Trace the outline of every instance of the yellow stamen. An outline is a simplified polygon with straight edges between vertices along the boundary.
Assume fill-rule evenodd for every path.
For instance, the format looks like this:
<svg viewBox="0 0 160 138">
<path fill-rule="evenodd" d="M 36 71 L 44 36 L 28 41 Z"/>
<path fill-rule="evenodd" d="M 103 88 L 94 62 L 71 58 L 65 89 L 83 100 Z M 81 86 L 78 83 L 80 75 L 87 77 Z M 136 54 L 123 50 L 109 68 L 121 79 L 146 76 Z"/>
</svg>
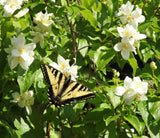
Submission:
<svg viewBox="0 0 160 138">
<path fill-rule="evenodd" d="M 125 93 L 128 93 L 129 91 L 129 89 L 127 89 Z"/>
<path fill-rule="evenodd" d="M 20 100 L 20 97 L 16 98 L 17 102 L 21 101 Z"/>
<path fill-rule="evenodd" d="M 19 51 L 21 54 L 24 53 L 25 50 L 24 49 L 20 49 Z"/>
<path fill-rule="evenodd" d="M 44 25 L 48 23 L 47 22 L 46 20 L 43 20 L 43 23 Z"/>
<path fill-rule="evenodd" d="M 139 43 L 138 42 L 138 41 L 134 41 L 134 44 L 137 48 Z"/>
<path fill-rule="evenodd" d="M 129 34 L 128 30 L 127 32 L 126 30 L 123 34 L 126 36 L 130 35 Z"/>
<path fill-rule="evenodd" d="M 128 47 L 127 44 L 123 44 L 122 47 L 124 49 L 126 49 Z"/>
<path fill-rule="evenodd" d="M 127 21 L 131 21 L 132 19 L 132 17 L 130 15 L 127 19 Z"/>
<path fill-rule="evenodd" d="M 139 99 L 141 95 L 140 94 L 136 94 L 136 99 Z"/>
<path fill-rule="evenodd" d="M 20 63 L 23 59 L 21 57 L 17 57 L 17 59 Z"/>
<path fill-rule="evenodd" d="M 26 100 L 26 105 L 29 106 L 30 106 L 31 103 L 30 100 Z"/>
<path fill-rule="evenodd" d="M 65 76 L 69 76 L 71 74 L 69 72 L 65 72 L 64 74 Z"/>
<path fill-rule="evenodd" d="M 41 40 L 41 37 L 39 36 L 36 37 L 38 38 L 36 39 Z"/>
<path fill-rule="evenodd" d="M 12 9 L 15 5 L 15 3 L 12 3 L 10 6 Z"/>
<path fill-rule="evenodd" d="M 61 64 L 60 66 L 62 67 L 59 68 L 64 69 L 65 68 L 65 64 Z"/>
</svg>

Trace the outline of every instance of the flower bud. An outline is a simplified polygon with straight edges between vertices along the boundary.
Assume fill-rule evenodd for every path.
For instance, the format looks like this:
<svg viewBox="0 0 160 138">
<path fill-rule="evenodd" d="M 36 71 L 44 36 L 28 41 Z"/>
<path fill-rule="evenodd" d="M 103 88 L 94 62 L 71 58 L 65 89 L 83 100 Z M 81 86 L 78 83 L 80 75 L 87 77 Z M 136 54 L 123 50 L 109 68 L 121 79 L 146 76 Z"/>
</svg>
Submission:
<svg viewBox="0 0 160 138">
<path fill-rule="evenodd" d="M 156 70 L 157 68 L 156 64 L 153 60 L 150 64 L 151 69 Z"/>
</svg>

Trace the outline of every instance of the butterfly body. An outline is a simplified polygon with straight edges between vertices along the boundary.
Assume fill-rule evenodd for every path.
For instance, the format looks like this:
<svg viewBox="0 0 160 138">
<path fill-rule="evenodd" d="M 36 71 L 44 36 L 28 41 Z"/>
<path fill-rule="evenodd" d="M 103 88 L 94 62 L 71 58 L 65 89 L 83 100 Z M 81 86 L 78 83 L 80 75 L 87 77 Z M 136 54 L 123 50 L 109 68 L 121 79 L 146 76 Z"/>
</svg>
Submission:
<svg viewBox="0 0 160 138">
<path fill-rule="evenodd" d="M 62 73 L 59 71 L 55 69 L 51 66 L 43 64 L 41 66 L 42 72 L 46 81 L 49 85 L 48 92 L 48 98 L 50 102 L 51 103 L 55 105 L 55 106 L 59 108 L 60 107 L 71 103 L 75 100 L 82 100 L 92 98 L 96 97 L 95 96 L 95 95 L 90 89 L 83 85 L 75 81 L 73 81 L 72 82 L 71 77 L 67 77 Z"/>
</svg>

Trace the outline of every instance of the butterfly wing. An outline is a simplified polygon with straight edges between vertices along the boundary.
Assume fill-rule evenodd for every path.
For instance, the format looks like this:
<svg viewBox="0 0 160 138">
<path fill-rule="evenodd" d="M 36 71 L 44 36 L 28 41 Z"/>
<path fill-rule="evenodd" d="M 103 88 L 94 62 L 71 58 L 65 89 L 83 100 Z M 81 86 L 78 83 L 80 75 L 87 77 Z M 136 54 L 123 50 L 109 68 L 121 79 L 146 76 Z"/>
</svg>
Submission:
<svg viewBox="0 0 160 138">
<path fill-rule="evenodd" d="M 56 107 L 60 107 L 65 105 L 68 104 L 69 104 L 75 100 L 82 100 L 91 98 L 95 97 L 95 95 L 90 89 L 83 85 L 77 82 L 73 81 L 72 81 L 70 77 L 66 77 L 64 74 L 50 66 L 43 64 L 41 66 L 42 72 L 47 83 L 50 85 L 48 91 L 48 95 L 49 101 L 55 105 Z"/>
<path fill-rule="evenodd" d="M 61 103 L 65 103 L 68 104 L 74 101 L 74 100 L 78 100 L 76 101 L 87 99 L 96 97 L 95 96 L 95 95 L 90 89 L 83 85 L 77 82 L 73 81 L 71 81 L 68 86 L 63 92 L 61 96 Z"/>
</svg>

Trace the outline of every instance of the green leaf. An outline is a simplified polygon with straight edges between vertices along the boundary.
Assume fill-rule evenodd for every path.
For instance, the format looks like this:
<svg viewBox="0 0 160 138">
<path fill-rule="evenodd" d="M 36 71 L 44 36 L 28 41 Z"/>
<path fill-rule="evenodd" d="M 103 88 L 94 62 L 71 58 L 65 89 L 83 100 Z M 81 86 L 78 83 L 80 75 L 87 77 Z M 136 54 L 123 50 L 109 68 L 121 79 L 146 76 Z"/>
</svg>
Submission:
<svg viewBox="0 0 160 138">
<path fill-rule="evenodd" d="M 102 46 L 96 51 L 95 56 L 95 61 L 98 69 L 100 70 L 104 68 L 113 58 L 115 56 L 115 52 L 113 48 L 108 48 L 104 46 Z"/>
<path fill-rule="evenodd" d="M 88 47 L 85 46 L 88 46 L 88 43 L 86 39 L 81 39 L 80 38 L 78 47 L 79 51 L 84 58 L 88 50 Z M 86 48 L 83 48 L 84 47 Z"/>
<path fill-rule="evenodd" d="M 3 120 L 0 120 L 0 137 L 5 137 L 6 136 L 6 137 L 14 137 L 14 138 L 17 138 L 20 137 L 20 135 L 19 136 L 13 131 L 13 128 L 6 121 Z M 7 133 L 6 133 L 6 130 L 7 130 Z M 5 129 L 2 128 L 5 128 Z M 5 130 L 5 129 L 7 129 Z M 9 134 L 11 134 L 9 135 Z"/>
<path fill-rule="evenodd" d="M 34 81 L 35 77 L 35 73 L 34 75 L 31 71 L 28 71 L 26 75 L 24 75 L 18 76 L 17 80 L 20 88 L 20 92 L 23 93 L 27 91 L 31 86 Z"/>
<path fill-rule="evenodd" d="M 153 119 L 147 108 L 146 103 L 147 102 L 139 102 L 138 105 L 138 109 L 144 121 L 149 133 L 150 137 L 159 138 L 160 136 L 160 129 L 159 131 L 160 121 L 159 124 L 155 125 L 153 121 Z"/>
<path fill-rule="evenodd" d="M 106 89 L 108 93 L 108 95 L 110 98 L 110 100 L 112 104 L 114 107 L 115 109 L 121 102 L 121 97 L 115 95 L 115 86 L 114 86 L 110 88 L 109 87 L 107 88 Z"/>
<path fill-rule="evenodd" d="M 128 59 L 129 63 L 133 70 L 133 76 L 135 76 L 138 65 L 137 66 L 137 61 L 131 53 L 131 55 L 133 56 Z"/>
<path fill-rule="evenodd" d="M 106 124 L 107 127 L 112 121 L 114 121 L 120 117 L 120 114 L 116 115 L 113 116 L 113 115 L 108 116 L 107 114 L 106 118 L 105 120 L 104 118 L 104 120 Z M 104 117 L 105 118 L 105 115 Z"/>
<path fill-rule="evenodd" d="M 81 0 L 82 5 L 86 8 L 88 9 L 92 9 L 91 8 L 95 2 L 95 0 Z"/>
<path fill-rule="evenodd" d="M 153 52 L 152 52 L 150 47 L 146 47 L 146 48 L 141 50 L 141 52 L 144 58 L 144 62 L 146 63 L 150 57 L 151 58 L 153 56 Z"/>
<path fill-rule="evenodd" d="M 92 12 L 84 7 L 79 5 L 76 5 L 76 7 L 78 7 L 80 11 L 80 12 L 85 19 L 86 20 L 95 28 L 97 28 L 97 21 L 92 14 Z"/>
<path fill-rule="evenodd" d="M 68 7 L 67 5 L 67 8 L 69 16 L 69 21 L 71 21 L 76 18 L 77 15 L 80 11 L 81 10 L 77 7 L 73 5 L 73 6 Z"/>
<path fill-rule="evenodd" d="M 34 64 L 33 62 L 29 69 L 26 73 L 27 74 L 24 74 L 22 69 L 19 67 L 19 70 L 17 72 L 18 75 L 17 80 L 20 88 L 20 92 L 23 93 L 29 89 L 35 80 L 35 77 L 36 73 L 40 67 L 40 63 L 38 60 L 38 63 L 35 59 Z"/>
<path fill-rule="evenodd" d="M 23 117 L 22 119 L 21 117 L 19 122 L 16 118 L 14 121 L 14 124 L 17 129 L 16 132 L 20 135 L 24 134 L 25 133 L 31 129 L 29 128 L 28 124 L 26 124 L 24 120 L 23 121 Z"/>
<path fill-rule="evenodd" d="M 139 120 L 136 116 L 132 115 L 127 115 L 129 116 L 125 116 L 124 119 L 127 121 L 135 128 L 139 135 L 141 135 L 145 127 L 145 124 L 144 123 L 139 121 Z"/>
<path fill-rule="evenodd" d="M 158 102 L 149 102 L 148 105 L 149 110 L 152 115 L 156 121 L 159 121 L 160 119 L 160 101 L 156 101 Z"/>
</svg>

